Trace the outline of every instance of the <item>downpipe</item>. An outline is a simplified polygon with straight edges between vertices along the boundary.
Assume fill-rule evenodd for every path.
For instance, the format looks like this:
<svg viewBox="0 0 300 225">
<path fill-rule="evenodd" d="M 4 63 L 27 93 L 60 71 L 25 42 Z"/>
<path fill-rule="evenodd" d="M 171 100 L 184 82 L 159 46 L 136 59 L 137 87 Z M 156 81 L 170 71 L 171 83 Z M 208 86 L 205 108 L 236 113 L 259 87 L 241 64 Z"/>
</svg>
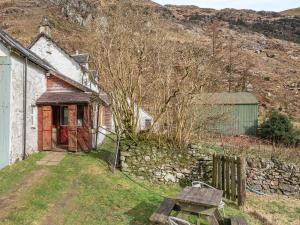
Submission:
<svg viewBox="0 0 300 225">
<path fill-rule="evenodd" d="M 25 160 L 26 158 L 26 132 L 27 124 L 26 120 L 27 116 L 27 108 L 26 110 L 27 104 L 27 81 L 28 63 L 28 59 L 29 58 L 25 57 L 24 75 L 23 90 L 23 150 L 22 159 Z"/>
</svg>

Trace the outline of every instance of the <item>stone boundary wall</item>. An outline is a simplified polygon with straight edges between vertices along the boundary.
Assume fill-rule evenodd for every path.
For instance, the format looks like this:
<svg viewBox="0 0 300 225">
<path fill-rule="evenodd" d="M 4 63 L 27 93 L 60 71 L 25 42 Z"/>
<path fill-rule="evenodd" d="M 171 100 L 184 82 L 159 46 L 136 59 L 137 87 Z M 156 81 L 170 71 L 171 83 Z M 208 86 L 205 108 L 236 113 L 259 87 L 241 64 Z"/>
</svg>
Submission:
<svg viewBox="0 0 300 225">
<path fill-rule="evenodd" d="M 207 154 L 203 154 L 203 150 L 196 148 L 189 148 L 188 150 L 179 152 L 170 150 L 166 148 L 148 147 L 150 146 L 131 146 L 123 147 L 120 154 L 121 166 L 122 171 L 132 174 L 142 179 L 146 179 L 153 182 L 168 183 L 179 183 L 185 185 L 190 185 L 192 181 L 199 180 L 210 183 L 212 178 L 212 156 Z M 252 158 L 250 157 L 246 159 L 247 163 L 246 167 L 247 181 L 247 185 L 255 190 L 267 193 L 275 193 L 279 194 L 300 196 L 300 168 L 295 165 L 290 163 L 286 163 L 276 159 L 272 159 Z"/>
</svg>

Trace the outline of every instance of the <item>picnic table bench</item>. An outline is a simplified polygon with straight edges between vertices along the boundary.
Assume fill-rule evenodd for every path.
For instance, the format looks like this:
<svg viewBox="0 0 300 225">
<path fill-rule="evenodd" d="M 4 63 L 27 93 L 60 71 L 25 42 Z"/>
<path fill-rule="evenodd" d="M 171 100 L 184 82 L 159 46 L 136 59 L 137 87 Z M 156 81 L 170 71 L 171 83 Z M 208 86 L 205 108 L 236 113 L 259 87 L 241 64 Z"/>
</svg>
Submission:
<svg viewBox="0 0 300 225">
<path fill-rule="evenodd" d="M 248 223 L 243 218 L 237 217 L 232 217 L 226 218 L 228 217 L 223 218 L 220 213 L 218 209 L 214 208 L 213 208 L 200 212 L 200 216 L 205 216 L 210 225 L 248 225 Z"/>
<path fill-rule="evenodd" d="M 160 224 L 167 225 L 168 223 L 168 218 L 170 215 L 172 211 L 172 210 L 176 209 L 176 204 L 174 200 L 170 198 L 164 198 L 163 202 L 160 205 L 157 209 L 152 215 L 150 218 L 150 221 L 156 224 Z"/>
</svg>

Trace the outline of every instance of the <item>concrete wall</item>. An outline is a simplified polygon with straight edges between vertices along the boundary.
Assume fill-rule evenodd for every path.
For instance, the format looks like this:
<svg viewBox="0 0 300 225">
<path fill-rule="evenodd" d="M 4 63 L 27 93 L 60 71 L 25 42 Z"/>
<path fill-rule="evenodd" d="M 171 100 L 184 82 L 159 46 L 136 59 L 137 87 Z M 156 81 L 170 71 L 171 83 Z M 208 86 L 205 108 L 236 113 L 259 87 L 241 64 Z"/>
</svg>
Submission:
<svg viewBox="0 0 300 225">
<path fill-rule="evenodd" d="M 24 79 L 25 63 L 24 59 L 14 55 L 12 55 L 11 58 L 12 65 L 11 78 L 11 106 L 10 119 L 11 117 L 10 126 L 11 134 L 10 139 L 11 143 L 10 148 L 10 164 L 22 158 L 23 144 L 23 102 L 24 90 L 23 85 Z M 30 154 L 33 152 L 38 150 L 37 139 L 38 141 L 37 120 L 37 108 L 35 105 L 36 100 L 46 91 L 46 80 L 45 71 L 39 67 L 29 62 L 28 61 L 27 74 L 27 100 L 26 109 L 27 113 L 26 120 L 27 125 L 26 134 L 26 154 Z M 33 116 L 31 115 L 33 112 Z"/>
<path fill-rule="evenodd" d="M 61 73 L 66 76 L 78 82 L 78 83 L 82 83 L 83 73 L 79 64 L 72 58 L 52 42 L 44 37 L 41 37 L 31 48 L 31 50 L 43 59 L 45 60 Z"/>
</svg>

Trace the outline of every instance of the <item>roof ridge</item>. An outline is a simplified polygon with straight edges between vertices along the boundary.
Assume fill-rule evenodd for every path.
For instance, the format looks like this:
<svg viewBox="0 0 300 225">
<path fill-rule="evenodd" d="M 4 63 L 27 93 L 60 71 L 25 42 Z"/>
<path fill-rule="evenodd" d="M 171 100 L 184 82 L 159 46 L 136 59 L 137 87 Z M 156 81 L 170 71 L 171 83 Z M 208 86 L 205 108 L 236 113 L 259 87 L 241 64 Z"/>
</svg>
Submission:
<svg viewBox="0 0 300 225">
<path fill-rule="evenodd" d="M 29 49 L 27 48 L 13 37 L 1 29 L 0 30 L 0 39 L 2 39 L 8 45 L 16 50 L 24 56 L 26 56 L 29 60 L 30 61 L 35 64 L 47 71 L 52 73 L 54 75 L 61 79 L 62 79 L 73 86 L 83 91 L 88 92 L 94 92 L 94 91 L 76 81 L 73 80 L 57 71 L 51 64 L 46 61 L 42 59 L 36 54 Z"/>
</svg>

